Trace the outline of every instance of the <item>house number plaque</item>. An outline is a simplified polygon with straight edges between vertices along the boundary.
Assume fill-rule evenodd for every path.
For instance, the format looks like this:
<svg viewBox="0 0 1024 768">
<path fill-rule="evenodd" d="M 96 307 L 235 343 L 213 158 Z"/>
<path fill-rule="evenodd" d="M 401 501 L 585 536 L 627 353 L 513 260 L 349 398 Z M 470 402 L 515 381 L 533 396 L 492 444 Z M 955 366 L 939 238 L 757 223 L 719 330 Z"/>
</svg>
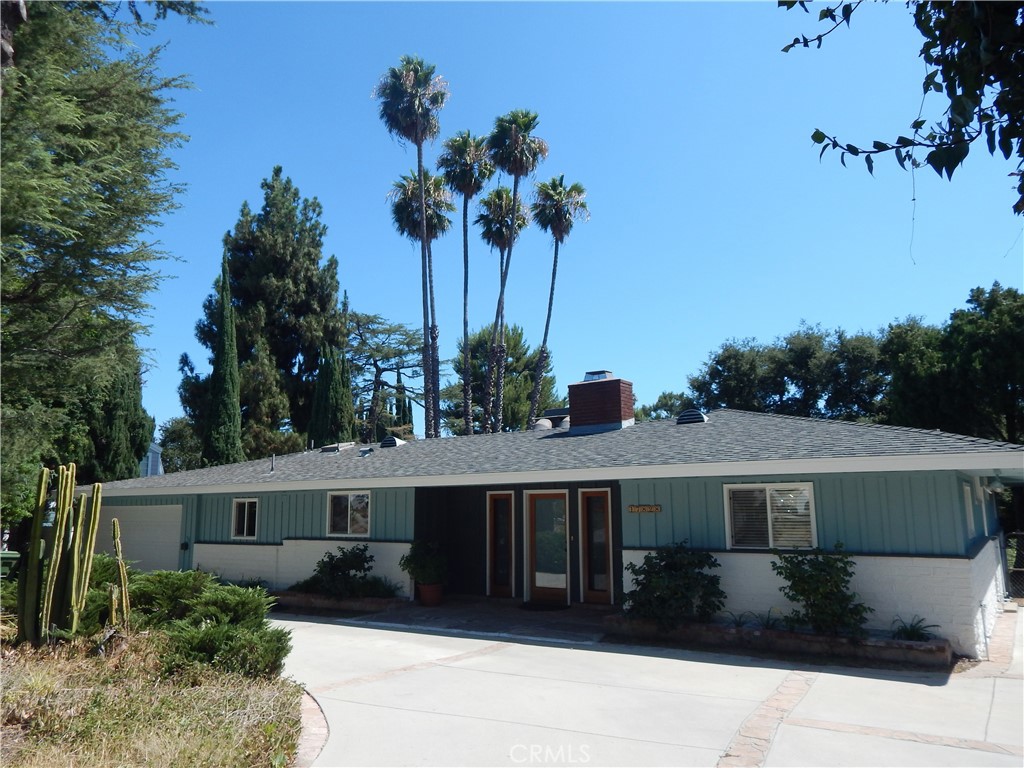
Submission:
<svg viewBox="0 0 1024 768">
<path fill-rule="evenodd" d="M 662 505 L 658 504 L 642 504 L 638 505 L 628 505 L 627 509 L 629 513 L 660 513 L 662 510 Z"/>
</svg>

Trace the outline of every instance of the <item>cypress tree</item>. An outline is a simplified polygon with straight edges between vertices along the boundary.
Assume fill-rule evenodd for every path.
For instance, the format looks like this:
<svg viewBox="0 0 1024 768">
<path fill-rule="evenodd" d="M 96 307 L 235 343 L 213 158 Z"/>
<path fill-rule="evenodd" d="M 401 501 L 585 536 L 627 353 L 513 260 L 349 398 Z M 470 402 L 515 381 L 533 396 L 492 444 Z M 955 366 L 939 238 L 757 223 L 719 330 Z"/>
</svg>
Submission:
<svg viewBox="0 0 1024 768">
<path fill-rule="evenodd" d="M 308 436 L 313 445 L 322 445 L 352 440 L 354 413 L 347 362 L 338 352 L 325 346 L 321 350 L 321 359 L 314 392 L 313 407 Z"/>
<path fill-rule="evenodd" d="M 210 416 L 203 442 L 203 458 L 207 465 L 218 465 L 245 461 L 241 439 L 241 416 L 239 396 L 240 385 L 235 328 L 235 315 L 232 303 L 226 254 L 222 261 L 222 271 L 218 286 L 218 332 L 214 348 L 213 367 L 211 375 L 211 401 Z"/>
</svg>

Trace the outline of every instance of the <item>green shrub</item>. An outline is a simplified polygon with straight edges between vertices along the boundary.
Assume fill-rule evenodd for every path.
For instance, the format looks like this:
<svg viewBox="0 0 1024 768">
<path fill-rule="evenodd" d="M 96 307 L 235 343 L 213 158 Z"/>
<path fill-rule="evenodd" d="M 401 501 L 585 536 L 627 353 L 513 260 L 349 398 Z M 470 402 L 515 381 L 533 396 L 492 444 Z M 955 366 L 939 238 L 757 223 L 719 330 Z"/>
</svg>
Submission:
<svg viewBox="0 0 1024 768">
<path fill-rule="evenodd" d="M 627 604 L 626 613 L 629 617 L 655 621 L 660 630 L 668 631 L 687 621 L 708 621 L 724 607 L 726 596 L 720 587 L 720 577 L 707 571 L 720 566 L 718 560 L 709 552 L 689 549 L 684 541 L 657 550 L 645 556 L 642 564 L 627 564 L 626 569 L 634 578 L 636 587 L 626 595 Z"/>
<path fill-rule="evenodd" d="M 892 637 L 898 640 L 921 641 L 927 641 L 933 638 L 934 634 L 929 630 L 938 629 L 941 625 L 933 624 L 927 624 L 925 619 L 915 614 L 912 620 L 908 623 L 899 616 L 895 618 L 891 625 Z"/>
<path fill-rule="evenodd" d="M 228 624 L 249 627 L 261 626 L 274 602 L 274 598 L 270 597 L 262 587 L 249 588 L 220 584 L 210 584 L 198 595 L 189 599 L 187 603 L 188 609 L 186 615 L 178 620 L 197 626 L 212 624 Z"/>
<path fill-rule="evenodd" d="M 788 626 L 809 625 L 816 633 L 833 634 L 847 633 L 857 637 L 865 635 L 863 626 L 873 609 L 857 601 L 858 595 L 850 590 L 849 584 L 854 574 L 854 563 L 851 556 L 843 551 L 842 542 L 837 542 L 832 553 L 819 548 L 807 553 L 782 554 L 778 549 L 771 552 L 779 561 L 771 561 L 771 569 L 788 583 L 779 589 L 788 600 L 800 606 L 785 618 Z"/>
<path fill-rule="evenodd" d="M 13 579 L 2 579 L 0 582 L 0 611 L 7 613 L 15 613 L 17 609 L 17 581 Z"/>
<path fill-rule="evenodd" d="M 347 548 L 339 546 L 337 550 L 338 554 L 326 552 L 316 565 L 312 576 L 292 586 L 292 590 L 302 592 L 318 594 L 339 599 L 366 597 L 394 597 L 398 591 L 398 586 L 388 579 L 371 573 L 374 556 L 368 552 L 368 544 L 360 544 Z"/>
<path fill-rule="evenodd" d="M 183 618 L 190 612 L 191 601 L 201 595 L 203 591 L 216 583 L 210 574 L 198 571 L 153 571 L 135 574 L 130 581 L 129 592 L 131 600 L 133 623 L 137 628 L 147 628 Z"/>
<path fill-rule="evenodd" d="M 220 671 L 240 674 L 250 677 L 276 677 L 282 672 L 285 659 L 290 650 L 290 633 L 283 629 L 269 627 L 265 621 L 243 626 L 219 623 L 195 623 L 180 619 L 165 628 L 171 642 L 169 649 L 162 658 L 165 673 L 171 674 L 195 664 L 207 665 Z"/>
</svg>

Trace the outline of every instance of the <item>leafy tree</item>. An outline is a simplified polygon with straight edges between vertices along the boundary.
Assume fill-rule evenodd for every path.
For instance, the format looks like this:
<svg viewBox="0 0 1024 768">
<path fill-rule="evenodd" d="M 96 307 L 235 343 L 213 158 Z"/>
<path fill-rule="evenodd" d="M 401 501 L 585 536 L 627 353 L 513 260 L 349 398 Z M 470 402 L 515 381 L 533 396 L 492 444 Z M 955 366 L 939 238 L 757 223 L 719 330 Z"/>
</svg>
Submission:
<svg viewBox="0 0 1024 768">
<path fill-rule="evenodd" d="M 538 368 L 534 378 L 534 388 L 530 400 L 529 424 L 536 418 L 541 377 L 540 372 L 545 369 L 548 352 L 547 344 L 553 303 L 560 245 L 571 231 L 575 220 L 589 220 L 589 213 L 585 199 L 586 191 L 580 183 L 574 183 L 566 188 L 563 175 L 536 185 L 536 200 L 531 207 L 533 218 L 541 229 L 551 234 L 554 242 L 554 249 L 549 296 L 544 330 L 538 358 Z"/>
<path fill-rule="evenodd" d="M 230 292 L 236 315 L 238 359 L 242 377 L 241 400 L 243 442 L 248 456 L 249 448 L 273 451 L 301 445 L 311 414 L 313 393 L 321 343 L 340 348 L 343 341 L 342 319 L 338 306 L 337 260 L 333 257 L 322 258 L 322 241 L 327 229 L 320 221 L 322 209 L 318 201 L 304 198 L 278 165 L 261 185 L 264 195 L 262 209 L 254 214 L 245 202 L 233 231 L 225 235 L 224 244 L 228 265 Z M 182 406 L 197 425 L 206 422 L 209 404 L 209 378 L 196 375 L 190 359 L 182 357 Z M 202 318 L 197 324 L 196 337 L 204 346 L 213 351 L 218 335 L 218 300 L 215 292 L 204 301 Z"/>
<path fill-rule="evenodd" d="M 500 431 L 522 431 L 528 427 L 529 404 L 539 351 L 530 349 L 519 326 L 513 325 L 505 330 L 506 353 L 503 409 Z M 471 383 L 473 402 L 484 402 L 483 395 L 491 359 L 490 342 L 493 336 L 492 329 L 487 326 L 470 335 Z M 443 416 L 446 430 L 456 435 L 465 433 L 461 407 L 462 347 L 453 363 L 454 371 L 460 382 L 449 385 L 443 392 Z M 556 380 L 551 373 L 551 363 L 549 359 L 542 382 L 539 406 L 542 410 L 563 406 L 566 402 L 556 395 Z M 483 408 L 474 408 L 473 427 L 475 433 L 497 431 L 494 424 L 486 425 Z"/>
<path fill-rule="evenodd" d="M 693 398 L 685 394 L 666 391 L 660 394 L 655 403 L 641 406 L 635 410 L 635 418 L 637 422 L 674 418 L 684 411 L 696 407 Z"/>
<path fill-rule="evenodd" d="M 160 75 L 158 52 L 134 49 L 127 35 L 147 30 L 126 17 L 103 19 L 107 7 L 97 3 L 32 3 L 24 18 L 15 4 L 4 4 L 0 176 L 0 340 L 2 347 L 2 508 L 5 522 L 23 515 L 39 463 L 64 461 L 88 430 L 81 420 L 96 391 L 107 392 L 117 376 L 132 370 L 138 358 L 134 337 L 143 330 L 139 318 L 146 309 L 146 295 L 159 281 L 154 266 L 164 255 L 143 235 L 174 207 L 178 187 L 166 175 L 174 167 L 168 154 L 185 140 L 175 129 L 180 116 L 170 106 L 174 91 L 187 85 L 182 79 Z M 157 18 L 169 11 L 201 14 L 194 2 L 158 5 Z"/>
<path fill-rule="evenodd" d="M 350 317 L 349 355 L 354 373 L 352 388 L 356 399 L 369 404 L 360 408 L 364 422 L 361 432 L 365 441 L 373 440 L 377 433 L 377 422 L 383 418 L 391 401 L 401 400 L 408 411 L 399 418 L 397 413 L 393 425 L 397 437 L 411 437 L 412 425 L 410 394 L 403 382 L 403 376 L 417 377 L 422 373 L 416 370 L 417 350 L 422 350 L 422 338 L 419 332 L 403 324 L 393 323 L 378 315 L 351 312 Z"/>
<path fill-rule="evenodd" d="M 709 357 L 697 375 L 689 378 L 689 384 L 696 406 L 705 412 L 719 408 L 731 408 L 761 412 L 775 412 L 784 385 L 778 375 L 779 361 L 778 351 L 751 339 L 727 341 Z"/>
<path fill-rule="evenodd" d="M 488 149 L 495 167 L 513 177 L 511 211 L 518 212 L 520 204 L 519 188 L 521 179 L 532 174 L 541 160 L 547 158 L 548 146 L 544 140 L 532 134 L 539 122 L 537 113 L 526 110 L 513 110 L 495 120 L 494 128 L 487 141 Z M 495 410 L 498 416 L 497 431 L 501 431 L 502 400 L 504 393 L 503 385 L 504 379 L 502 368 L 505 358 L 505 354 L 499 354 L 496 372 Z M 502 288 L 506 281 L 515 242 L 518 238 L 519 229 L 513 225 L 508 232 L 512 235 L 508 240 L 504 260 L 505 265 L 502 280 Z M 494 324 L 503 330 L 505 321 L 502 315 Z"/>
<path fill-rule="evenodd" d="M 438 113 L 443 108 L 448 96 L 447 83 L 435 73 L 435 67 L 419 57 L 401 56 L 399 66 L 389 68 L 373 92 L 379 103 L 379 116 L 387 131 L 401 142 L 411 142 L 417 149 L 417 178 L 419 190 L 422 300 L 423 308 L 423 367 L 425 386 L 424 401 L 426 418 L 425 433 L 427 438 L 439 436 L 439 419 L 436 409 L 437 400 L 435 386 L 438 363 L 436 353 L 438 330 L 432 319 L 433 300 L 427 288 L 432 268 L 428 245 L 426 203 L 425 196 L 427 185 L 424 177 L 423 146 L 428 140 L 432 141 L 439 133 Z"/>
<path fill-rule="evenodd" d="M 504 312 L 504 300 L 510 264 L 511 244 L 528 222 L 527 213 L 523 205 L 515 203 L 512 193 L 508 188 L 500 186 L 481 200 L 481 212 L 474 222 L 481 227 L 481 236 L 488 245 L 499 252 L 499 289 L 488 357 L 486 384 L 483 393 L 483 424 L 485 432 L 501 430 L 504 376 L 500 368 L 507 356 L 506 351 Z"/>
<path fill-rule="evenodd" d="M 202 444 L 191 422 L 185 417 L 175 417 L 161 425 L 159 443 L 162 449 L 161 459 L 165 472 L 170 473 L 194 469 L 202 467 Z"/>
<path fill-rule="evenodd" d="M 203 456 L 205 463 L 212 466 L 244 461 L 241 439 L 240 385 L 235 328 L 235 313 L 231 298 L 227 256 L 222 261 L 221 276 L 217 284 L 219 314 L 217 320 L 218 335 L 215 343 L 210 388 L 210 411 L 208 421 L 204 424 L 203 441 Z"/>
<path fill-rule="evenodd" d="M 944 356 L 958 386 L 954 391 L 959 402 L 950 415 L 961 417 L 950 423 L 955 432 L 1014 443 L 1024 443 L 1024 304 L 1024 295 L 1012 288 L 1004 288 L 997 282 L 987 291 L 979 286 L 972 290 L 967 302 L 969 308 L 954 310 L 945 329 L 943 346 Z"/>
<path fill-rule="evenodd" d="M 464 270 L 463 293 L 463 420 L 466 425 L 466 434 L 472 434 L 472 408 L 469 355 L 469 203 L 471 198 L 479 194 L 494 172 L 494 166 L 488 157 L 485 137 L 474 137 L 468 130 L 455 135 L 444 143 L 444 151 L 438 159 L 438 169 L 442 172 L 445 183 L 451 191 L 463 195 L 463 252 Z"/>
<path fill-rule="evenodd" d="M 847 155 L 864 158 L 868 171 L 873 172 L 874 156 L 891 152 L 902 168 L 928 166 L 949 179 L 966 158 L 973 143 L 984 137 L 988 152 L 993 155 L 998 151 L 1008 160 L 1017 155 L 1018 199 L 1012 209 L 1018 214 L 1024 214 L 1024 67 L 1024 22 L 1024 2 L 1017 0 L 1010 2 L 917 2 L 912 4 L 913 23 L 925 40 L 919 52 L 927 67 L 922 85 L 925 96 L 932 92 L 942 93 L 947 103 L 943 118 L 927 128 L 927 120 L 919 117 L 909 124 L 912 134 L 887 141 L 874 141 L 870 149 L 843 142 L 816 128 L 811 139 L 822 146 L 821 155 L 828 149 L 839 151 L 843 165 Z M 830 28 L 815 36 L 802 35 L 783 48 L 784 52 L 799 46 L 821 45 L 824 38 L 849 21 L 861 2 L 844 1 L 820 9 L 818 19 Z M 784 0 L 779 4 L 789 9 L 797 6 L 809 11 L 804 1 Z M 914 153 L 919 150 L 927 152 L 922 162 Z"/>
<path fill-rule="evenodd" d="M 84 438 L 77 447 L 68 446 L 70 458 L 78 465 L 78 481 L 82 484 L 113 481 L 135 477 L 139 475 L 139 462 L 149 449 L 154 436 L 155 422 L 142 406 L 142 376 L 141 363 L 136 356 L 133 367 L 119 369 L 104 393 L 97 397 L 79 402 L 78 407 L 83 411 L 78 418 L 87 428 Z"/>
</svg>

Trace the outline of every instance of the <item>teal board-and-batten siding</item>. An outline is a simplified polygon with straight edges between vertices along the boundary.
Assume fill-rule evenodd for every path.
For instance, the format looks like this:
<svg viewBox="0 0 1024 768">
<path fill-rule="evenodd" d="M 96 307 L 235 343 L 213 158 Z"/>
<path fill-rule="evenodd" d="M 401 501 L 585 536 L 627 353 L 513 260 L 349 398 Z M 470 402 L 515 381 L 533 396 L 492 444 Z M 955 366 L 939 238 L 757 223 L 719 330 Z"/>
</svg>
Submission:
<svg viewBox="0 0 1024 768">
<path fill-rule="evenodd" d="M 233 503 L 235 499 L 257 499 L 257 544 L 279 544 L 286 539 L 324 539 L 344 541 L 353 539 L 327 536 L 328 490 L 311 491 L 288 491 L 248 494 L 212 494 L 199 497 L 195 541 L 203 543 L 232 543 L 232 523 Z M 370 540 L 385 541 L 410 541 L 413 535 L 414 491 L 410 489 L 364 489 L 370 492 Z M 353 540 L 365 540 L 363 536 Z"/>
<path fill-rule="evenodd" d="M 723 485 L 737 483 L 766 483 L 809 482 L 813 484 L 818 546 L 829 549 L 839 540 L 848 551 L 883 554 L 964 556 L 969 546 L 962 488 L 964 477 L 952 472 L 907 472 L 793 476 L 694 478 L 621 481 L 622 546 L 627 549 L 646 549 L 686 540 L 692 547 L 719 550 L 727 549 Z M 628 505 L 662 505 L 660 513 L 628 513 Z"/>
</svg>

